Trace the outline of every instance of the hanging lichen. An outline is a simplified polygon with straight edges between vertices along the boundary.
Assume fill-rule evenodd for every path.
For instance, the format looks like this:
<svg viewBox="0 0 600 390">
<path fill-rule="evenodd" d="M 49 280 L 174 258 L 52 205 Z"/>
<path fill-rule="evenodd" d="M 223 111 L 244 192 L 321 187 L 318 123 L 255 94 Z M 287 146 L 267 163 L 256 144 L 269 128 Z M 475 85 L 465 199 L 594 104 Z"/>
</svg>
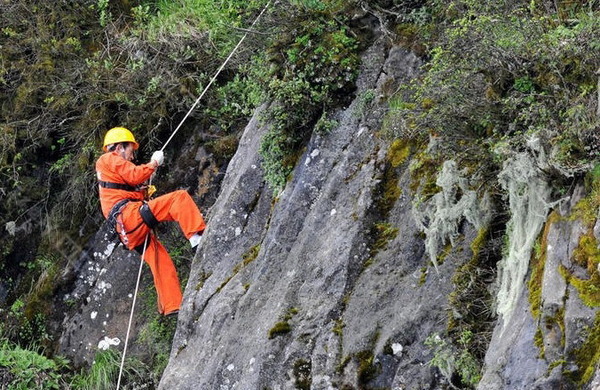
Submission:
<svg viewBox="0 0 600 390">
<path fill-rule="evenodd" d="M 506 319 L 510 316 L 520 296 L 525 285 L 525 279 L 528 269 L 532 248 L 546 220 L 547 213 L 551 206 L 550 201 L 550 194 L 551 190 L 531 154 L 523 152 L 513 156 L 504 163 L 504 167 L 499 176 L 499 181 L 508 196 L 511 219 L 509 220 L 507 228 L 508 242 L 507 254 L 499 265 L 500 273 L 500 286 L 497 301 L 497 312 Z"/>
<path fill-rule="evenodd" d="M 489 223 L 489 200 L 486 194 L 480 201 L 475 190 L 470 189 L 469 182 L 464 176 L 464 172 L 460 171 L 455 161 L 450 160 L 444 162 L 442 169 L 437 178 L 436 184 L 441 190 L 424 203 L 414 205 L 413 213 L 420 228 L 426 235 L 425 242 L 426 251 L 432 263 L 437 269 L 438 263 L 437 256 L 448 242 L 454 246 L 459 235 L 459 225 L 465 219 L 479 230 Z"/>
</svg>

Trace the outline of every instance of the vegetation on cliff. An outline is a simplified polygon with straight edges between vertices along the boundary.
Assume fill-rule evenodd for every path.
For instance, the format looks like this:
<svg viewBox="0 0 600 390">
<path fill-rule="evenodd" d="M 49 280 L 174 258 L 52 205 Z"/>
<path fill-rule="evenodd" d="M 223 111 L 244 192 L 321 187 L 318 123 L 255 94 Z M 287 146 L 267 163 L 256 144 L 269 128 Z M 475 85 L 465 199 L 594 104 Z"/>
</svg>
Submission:
<svg viewBox="0 0 600 390">
<path fill-rule="evenodd" d="M 0 3 L 0 142 L 0 223 L 6 234 L 0 236 L 0 315 L 7 325 L 0 328 L 3 354 L 23 346 L 52 357 L 54 333 L 61 319 L 48 303 L 69 279 L 65 272 L 102 221 L 97 204 L 94 163 L 100 152 L 104 131 L 118 124 L 132 129 L 142 147 L 137 156 L 141 162 L 167 138 L 242 35 L 248 32 L 248 38 L 214 85 L 166 154 L 173 156 L 187 138 L 201 132 L 208 141 L 204 146 L 224 164 L 231 155 L 231 148 L 256 106 L 264 101 L 277 100 L 265 116 L 277 125 L 262 144 L 267 179 L 275 191 L 284 184 L 303 144 L 318 119 L 327 125 L 327 110 L 340 102 L 339 96 L 350 96 L 357 70 L 360 31 L 349 25 L 351 3 L 342 1 L 296 1 L 271 6 L 261 23 L 252 31 L 246 30 L 268 1 L 238 1 L 214 2 L 183 0 L 178 2 L 85 0 L 71 4 L 36 1 Z M 65 366 L 48 365 L 34 375 L 51 377 Z M 48 381 L 49 388 L 56 387 L 55 382 Z"/>
<path fill-rule="evenodd" d="M 470 185 L 483 197 L 484 190 L 496 197 L 502 192 L 495 179 L 508 155 L 529 148 L 544 156 L 546 174 L 555 181 L 554 192 L 562 192 L 568 180 L 579 178 L 597 162 L 600 153 L 598 75 L 600 67 L 600 5 L 595 1 L 489 1 L 461 0 L 446 2 L 435 0 L 294 0 L 273 6 L 220 77 L 166 155 L 175 155 L 183 140 L 200 132 L 212 140 L 204 145 L 227 163 L 240 132 L 256 106 L 265 101 L 273 102 L 263 119 L 272 125 L 260 148 L 266 180 L 276 193 L 284 187 L 312 131 L 328 132 L 335 124 L 328 114 L 352 100 L 361 51 L 372 37 L 361 19 L 380 22 L 386 39 L 416 52 L 427 63 L 413 83 L 389 94 L 384 129 L 394 138 L 410 139 L 421 158 L 413 167 L 420 189 L 419 201 L 426 201 L 440 189 L 434 184 L 439 163 L 450 155 L 470 176 Z M 5 370 L 2 361 L 28 356 L 30 350 L 52 357 L 52 333 L 45 323 L 52 314 L 44 304 L 66 281 L 61 273 L 102 221 L 96 198 L 94 166 L 105 130 L 119 124 L 133 129 L 142 146 L 138 158 L 143 160 L 167 138 L 223 60 L 267 2 L 263 0 L 238 1 L 84 0 L 72 3 L 34 0 L 0 3 L 0 205 L 0 285 L 0 378 L 18 376 L 28 385 L 46 378 L 47 388 L 77 386 L 86 380 L 61 378 L 65 361 L 38 359 L 35 367 L 17 372 Z M 473 248 L 473 259 L 455 278 L 460 288 L 451 299 L 457 305 L 481 290 L 477 309 L 488 310 L 491 303 L 483 282 L 467 283 L 474 274 L 493 278 L 498 243 L 480 243 L 486 257 Z M 471 310 L 462 308 L 464 316 L 450 319 L 449 335 L 460 349 L 473 348 L 480 362 L 490 324 L 476 324 Z M 482 230 L 488 237 L 504 233 L 505 226 L 494 226 L 495 231 Z M 461 379 L 463 385 L 472 385 L 477 373 Z M 462 338 L 468 330 L 474 337 Z"/>
</svg>

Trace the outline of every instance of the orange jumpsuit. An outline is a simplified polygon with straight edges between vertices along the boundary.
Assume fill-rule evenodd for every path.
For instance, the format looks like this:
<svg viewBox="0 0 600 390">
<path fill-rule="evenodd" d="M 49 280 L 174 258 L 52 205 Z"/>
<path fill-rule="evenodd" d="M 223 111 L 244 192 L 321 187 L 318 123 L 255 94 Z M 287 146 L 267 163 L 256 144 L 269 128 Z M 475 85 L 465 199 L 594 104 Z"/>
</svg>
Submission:
<svg viewBox="0 0 600 390">
<path fill-rule="evenodd" d="M 121 210 L 116 228 L 123 243 L 130 250 L 143 245 L 149 234 L 149 242 L 144 255 L 144 260 L 150 267 L 158 297 L 158 309 L 160 313 L 166 315 L 179 310 L 182 300 L 182 295 L 179 281 L 175 267 L 167 251 L 143 221 L 138 208 L 143 204 L 145 190 L 129 190 L 110 188 L 99 186 L 100 201 L 103 214 L 107 218 L 114 205 L 123 199 L 131 199 Z M 185 237 L 189 239 L 193 234 L 202 232 L 205 228 L 205 223 L 200 211 L 191 197 L 185 190 L 179 190 L 158 197 L 147 202 L 157 221 L 177 221 Z M 145 183 L 154 172 L 154 168 L 148 164 L 137 165 L 125 159 L 115 152 L 109 152 L 102 155 L 96 163 L 96 168 L 98 180 L 111 183 L 124 184 L 134 187 Z M 127 234 L 124 241 L 121 225 Z"/>
</svg>

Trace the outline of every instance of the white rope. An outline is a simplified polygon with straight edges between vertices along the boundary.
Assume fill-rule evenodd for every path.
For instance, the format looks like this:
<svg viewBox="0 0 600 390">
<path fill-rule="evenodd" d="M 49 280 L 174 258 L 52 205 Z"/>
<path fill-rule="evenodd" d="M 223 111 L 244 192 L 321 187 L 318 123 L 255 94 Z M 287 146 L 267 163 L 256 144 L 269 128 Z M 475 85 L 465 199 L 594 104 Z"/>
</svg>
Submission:
<svg viewBox="0 0 600 390">
<path fill-rule="evenodd" d="M 242 43 L 246 38 L 249 32 L 246 32 L 217 71 L 208 84 L 197 99 L 168 139 L 160 150 L 163 151 L 168 144 L 174 136 L 179 130 L 184 122 L 195 108 L 204 95 L 214 82 L 218 76 L 232 57 Z M 271 0 L 269 0 L 261 12 L 254 21 L 248 30 L 251 31 L 254 26 L 261 17 L 271 3 Z"/>
<path fill-rule="evenodd" d="M 220 67 L 197 99 L 168 139 L 160 150 L 163 151 L 171 140 L 179 130 L 184 122 L 195 108 L 204 95 L 211 86 L 242 43 L 246 38 L 248 34 L 270 5 L 271 0 L 269 1 L 254 21 L 248 30 L 240 40 Z M 146 240 L 140 263 L 136 285 L 133 297 L 132 307 L 130 315 L 120 367 L 116 390 L 119 390 L 121 381 L 124 364 L 126 356 L 127 348 L 136 301 L 138 291 L 144 262 L 143 257 L 144 257 L 150 233 L 146 236 Z"/>
<path fill-rule="evenodd" d="M 120 366 L 118 379 L 116 389 L 119 390 L 121 381 L 124 364 L 127 350 L 132 321 L 135 308 L 137 295 L 139 287 L 144 261 L 143 259 L 148 245 L 148 241 L 151 233 L 148 233 L 145 240 L 143 252 L 141 256 L 140 266 L 139 268 L 136 285 L 133 297 L 132 307 L 131 310 L 129 320 L 122 357 Z"/>
</svg>

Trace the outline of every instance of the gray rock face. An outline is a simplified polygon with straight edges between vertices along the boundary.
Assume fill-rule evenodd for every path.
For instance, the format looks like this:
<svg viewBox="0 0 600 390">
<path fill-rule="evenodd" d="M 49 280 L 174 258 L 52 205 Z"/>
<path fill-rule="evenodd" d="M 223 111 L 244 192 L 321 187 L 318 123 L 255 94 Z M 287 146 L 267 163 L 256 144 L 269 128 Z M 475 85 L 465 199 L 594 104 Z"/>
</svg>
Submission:
<svg viewBox="0 0 600 390">
<path fill-rule="evenodd" d="M 533 317 L 530 308 L 529 293 L 526 289 L 521 295 L 513 313 L 506 324 L 500 319 L 494 333 L 486 357 L 486 367 L 478 389 L 574 389 L 578 387 L 563 375 L 565 371 L 571 371 L 579 369 L 574 363 L 574 352 L 582 347 L 587 331 L 593 327 L 597 310 L 584 305 L 574 287 L 567 284 L 560 270 L 563 266 L 577 274 L 577 266 L 572 260 L 574 249 L 578 247 L 580 237 L 587 232 L 579 220 L 560 219 L 548 222 L 546 241 L 546 253 L 541 286 L 541 303 L 539 320 Z M 535 331 L 540 332 L 542 347 L 534 345 Z M 586 388 L 593 389 L 597 386 L 592 383 Z"/>
<path fill-rule="evenodd" d="M 170 361 L 159 387 L 165 389 L 217 388 L 221 389 L 304 388 L 325 389 L 361 385 L 434 388 L 440 381 L 427 363 L 430 357 L 422 342 L 433 332 L 443 330 L 445 315 L 443 311 L 451 285 L 448 277 L 456 263 L 451 257 L 440 269 L 440 275 L 431 275 L 420 287 L 421 269 L 425 264 L 424 248 L 411 214 L 411 198 L 405 194 L 400 197 L 388 215 L 383 215 L 376 204 L 382 187 L 388 145 L 376 137 L 366 123 L 376 126 L 382 114 L 376 108 L 367 115 L 357 115 L 358 101 L 336 115 L 340 126 L 329 134 L 313 136 L 300 160 L 286 189 L 276 200 L 263 182 L 258 149 L 261 137 L 267 130 L 254 119 L 247 128 L 225 177 L 221 193 L 209 218 L 209 227 L 196 257 L 186 290 Z M 385 79 L 401 79 L 415 73 L 416 57 L 396 47 L 386 59 L 382 45 L 376 45 L 365 55 L 365 68 L 359 81 L 357 95 L 385 84 Z M 372 229 L 375 223 L 387 223 L 400 233 L 375 255 Z M 408 188 L 409 174 L 406 163 L 398 169 L 399 187 Z M 398 63 L 412 66 L 396 67 Z"/>
<path fill-rule="evenodd" d="M 77 279 L 72 290 L 61 299 L 69 305 L 76 305 L 77 310 L 65 316 L 62 327 L 62 334 L 59 340 L 59 353 L 70 358 L 76 366 L 92 363 L 101 341 L 108 342 L 110 346 L 123 344 L 128 323 L 136 280 L 141 260 L 137 253 L 125 250 L 122 246 L 109 240 L 110 234 L 105 223 L 90 244 L 91 249 L 82 253 L 76 266 Z M 134 324 L 131 337 L 135 338 L 139 324 Z"/>
<path fill-rule="evenodd" d="M 264 181 L 258 149 L 268 127 L 257 120 L 267 105 L 260 107 L 247 127 L 222 182 L 220 193 L 207 216 L 208 227 L 192 264 L 169 361 L 158 388 L 163 389 L 395 389 L 454 389 L 458 383 L 449 383 L 452 372 L 443 372 L 429 364 L 437 352 L 425 340 L 447 331 L 449 298 L 455 287 L 451 276 L 473 256 L 470 245 L 479 234 L 470 224 L 458 219 L 455 244 L 435 270 L 412 212 L 410 158 L 395 167 L 389 161 L 390 142 L 375 135 L 380 130 L 387 96 L 418 74 L 419 60 L 410 52 L 377 41 L 365 54 L 353 104 L 333 114 L 339 125 L 328 134 L 313 134 L 284 191 L 275 195 Z M 575 387 L 563 373 L 577 369 L 573 353 L 583 345 L 598 311 L 583 304 L 576 290 L 560 272 L 562 266 L 581 279 L 590 275 L 572 260 L 573 252 L 588 229 L 576 220 L 565 218 L 546 223 L 546 253 L 541 285 L 540 317 L 533 318 L 526 286 L 520 290 L 510 316 L 498 319 L 488 348 L 479 389 L 567 389 Z M 65 316 L 59 351 L 79 364 L 90 362 L 101 340 L 120 338 L 122 348 L 140 256 L 111 246 L 102 230 L 78 264 L 77 281 L 64 302 L 75 301 L 72 312 Z M 597 367 L 585 389 L 598 389 L 600 377 Z M 136 334 L 142 324 L 134 323 L 130 344 L 132 354 L 136 354 Z M 393 204 L 384 204 L 388 190 L 398 186 Z M 204 166 L 205 153 L 199 150 L 196 161 Z M 366 107 L 362 95 L 376 96 Z M 558 207 L 566 217 L 570 208 L 562 205 Z M 592 232 L 600 236 L 599 225 Z M 194 173 L 186 174 L 191 183 Z M 524 282 L 530 279 L 530 268 Z"/>
<path fill-rule="evenodd" d="M 149 360 L 154 352 L 148 346 L 138 342 L 138 336 L 148 330 L 148 324 L 154 314 L 155 300 L 151 293 L 154 289 L 151 272 L 146 264 L 141 265 L 141 257 L 137 252 L 124 249 L 115 236 L 115 241 L 108 240 L 112 233 L 106 223 L 90 241 L 85 249 L 73 263 L 73 267 L 64 271 L 75 280 L 71 283 L 65 282 L 62 295 L 56 298 L 61 301 L 54 306 L 65 310 L 56 352 L 69 358 L 76 366 L 89 365 L 93 360 L 100 347 L 114 348 L 123 351 L 138 273 L 142 265 L 141 278 L 129 341 L 127 355 Z M 199 187 L 201 183 L 207 185 L 218 178 L 219 168 L 215 166 L 214 158 L 196 145 L 193 136 L 179 150 L 179 157 L 187 163 L 185 170 L 176 164 L 171 169 L 176 177 L 181 179 L 177 188 L 187 189 L 198 188 L 196 195 L 200 198 L 204 207 L 209 207 L 214 201 L 214 191 Z M 177 240 L 184 240 L 175 222 L 161 223 L 157 230 L 160 240 L 167 248 L 172 249 L 178 244 Z M 175 262 L 185 259 L 186 255 L 192 256 L 187 241 L 184 241 L 185 248 L 178 247 L 177 256 L 172 256 Z M 175 184 L 169 183 L 170 177 L 163 181 L 164 187 L 173 188 Z M 203 175 L 199 180 L 196 172 L 204 168 Z M 185 275 L 178 269 L 181 279 Z"/>
<path fill-rule="evenodd" d="M 389 210 L 379 204 L 386 184 L 388 142 L 375 136 L 385 110 L 379 100 L 386 96 L 386 90 L 414 77 L 419 62 L 413 55 L 397 47 L 386 52 L 382 44 L 375 44 L 366 54 L 357 92 L 375 91 L 376 100 L 365 112 L 358 99 L 347 108 L 335 114 L 340 126 L 327 135 L 313 135 L 284 192 L 275 198 L 263 180 L 258 151 L 262 135 L 269 129 L 253 119 L 246 129 L 223 182 L 221 193 L 212 209 L 206 236 L 197 254 L 188 283 L 169 362 L 159 387 L 163 389 L 433 389 L 453 387 L 448 376 L 429 364 L 435 353 L 425 342 L 429 336 L 446 331 L 448 298 L 454 287 L 451 278 L 457 268 L 473 256 L 469 245 L 477 233 L 469 224 L 461 223 L 461 237 L 435 274 L 413 217 L 408 161 L 393 170 L 401 194 Z M 593 325 L 595 311 L 582 303 L 560 273 L 559 266 L 572 267 L 570 259 L 584 228 L 579 223 L 566 220 L 549 226 L 546 266 L 543 273 L 541 319 L 534 318 L 531 313 L 527 288 L 522 288 L 510 317 L 498 321 L 487 354 L 480 389 L 551 389 L 572 387 L 562 373 L 572 368 L 572 352 L 583 343 L 582 331 Z M 374 232 L 377 225 L 397 229 L 382 246 Z M 542 357 L 534 339 L 540 330 L 546 356 Z M 551 321 L 559 312 L 564 314 L 564 322 Z"/>
</svg>

